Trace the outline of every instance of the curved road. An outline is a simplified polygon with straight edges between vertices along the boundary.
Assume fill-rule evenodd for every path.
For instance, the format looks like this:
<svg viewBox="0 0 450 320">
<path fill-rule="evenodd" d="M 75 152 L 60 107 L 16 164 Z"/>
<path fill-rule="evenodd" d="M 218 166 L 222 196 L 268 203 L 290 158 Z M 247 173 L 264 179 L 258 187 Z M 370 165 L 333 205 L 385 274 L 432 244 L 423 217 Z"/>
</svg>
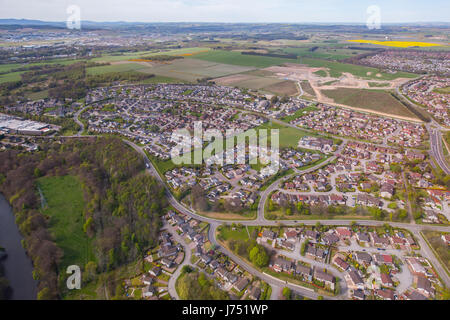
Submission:
<svg viewBox="0 0 450 320">
<path fill-rule="evenodd" d="M 286 283 L 283 281 L 260 272 L 237 256 L 226 248 L 220 246 L 215 237 L 215 231 L 220 224 L 232 224 L 234 221 L 216 219 L 203 216 L 198 214 L 185 206 L 176 200 L 151 162 L 143 150 L 134 143 L 124 139 L 123 141 L 129 145 L 143 156 L 145 162 L 149 173 L 164 185 L 169 202 L 175 209 L 184 214 L 192 217 L 198 220 L 206 222 L 210 224 L 209 237 L 210 241 L 219 247 L 220 251 L 229 256 L 249 272 L 259 277 L 271 285 L 273 289 L 286 286 L 306 297 L 317 298 L 318 295 L 306 288 L 290 283 Z M 421 249 L 430 260 L 443 280 L 446 286 L 450 286 L 450 278 L 421 236 L 420 231 L 425 230 L 429 230 L 445 232 L 450 232 L 450 227 L 427 225 L 413 225 L 406 223 L 401 223 L 370 220 L 357 220 L 358 225 L 377 226 L 381 226 L 387 223 L 394 227 L 407 229 L 414 233 L 419 242 Z M 258 210 L 258 216 L 256 220 L 238 221 L 241 225 L 252 226 L 264 225 L 269 226 L 278 226 L 281 224 L 287 226 L 299 225 L 301 223 L 307 225 L 315 225 L 318 221 L 323 225 L 351 225 L 353 220 L 273 220 L 267 220 L 264 216 L 264 206 L 261 201 L 267 198 L 268 194 L 276 188 L 281 181 L 287 177 L 282 177 L 276 181 L 266 190 L 264 199 L 262 195 Z M 333 300 L 341 297 L 329 297 Z M 332 161 L 333 156 L 326 161 Z M 324 162 L 317 167 L 325 164 Z"/>
</svg>

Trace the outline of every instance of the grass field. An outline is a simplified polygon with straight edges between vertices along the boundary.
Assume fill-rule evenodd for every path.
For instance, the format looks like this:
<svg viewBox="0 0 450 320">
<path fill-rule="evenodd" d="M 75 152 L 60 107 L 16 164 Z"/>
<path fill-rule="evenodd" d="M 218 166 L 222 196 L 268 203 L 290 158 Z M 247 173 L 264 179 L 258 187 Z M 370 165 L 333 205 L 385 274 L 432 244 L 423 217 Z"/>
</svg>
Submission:
<svg viewBox="0 0 450 320">
<path fill-rule="evenodd" d="M 0 75 L 0 83 L 10 82 L 14 81 L 18 81 L 21 80 L 21 74 L 24 72 L 12 72 L 6 74 Z"/>
<path fill-rule="evenodd" d="M 170 64 L 160 65 L 139 70 L 139 71 L 154 74 L 165 77 L 181 79 L 181 80 L 193 82 L 198 79 L 207 78 L 215 78 L 245 72 L 250 70 L 253 68 L 240 66 L 218 63 L 195 59 L 184 59 L 180 60 L 177 60 Z"/>
<path fill-rule="evenodd" d="M 450 251 L 447 246 L 443 241 L 441 237 L 441 233 L 440 232 L 428 231 L 424 231 L 423 233 L 426 237 L 429 243 L 430 243 L 434 250 L 437 254 L 439 259 L 446 265 L 443 266 L 447 269 L 447 273 L 449 272 L 450 268 Z"/>
<path fill-rule="evenodd" d="M 255 128 L 256 130 L 263 129 L 268 129 L 268 141 L 270 141 L 271 129 L 279 129 L 279 138 L 280 148 L 289 148 L 287 147 L 297 148 L 298 142 L 302 137 L 307 136 L 313 136 L 314 134 L 304 131 L 300 129 L 296 129 L 291 127 L 284 126 L 280 124 L 276 123 L 272 123 L 268 122 Z"/>
<path fill-rule="evenodd" d="M 298 118 L 299 118 L 312 111 L 319 110 L 316 108 L 317 107 L 311 106 L 296 111 L 293 115 L 287 116 L 281 119 L 285 122 L 289 122 Z"/>
<path fill-rule="evenodd" d="M 434 92 L 442 94 L 450 94 L 450 87 L 446 87 L 444 88 L 437 88 L 433 90 Z"/>
<path fill-rule="evenodd" d="M 236 240 L 242 240 L 244 241 L 249 240 L 249 236 L 245 227 L 240 228 L 238 227 L 234 228 L 235 230 L 230 226 L 221 226 L 221 228 L 219 232 L 218 232 L 220 237 L 222 237 L 222 239 L 226 241 L 231 239 Z"/>
<path fill-rule="evenodd" d="M 339 88 L 332 90 L 321 90 L 322 93 L 328 97 L 333 99 L 335 103 L 341 104 L 352 107 L 375 111 L 393 115 L 414 118 L 418 118 L 400 102 L 392 96 L 389 92 L 380 90 L 350 89 L 352 88 Z"/>
<path fill-rule="evenodd" d="M 109 62 L 124 61 L 132 59 L 138 59 L 144 57 L 148 57 L 150 56 L 163 54 L 170 55 L 193 55 L 198 52 L 202 52 L 210 49 L 208 48 L 195 47 L 197 48 L 184 48 L 165 51 L 140 51 L 132 53 L 118 54 L 106 54 L 100 57 L 92 59 L 92 61 L 97 62 L 101 61 L 104 62 Z"/>
<path fill-rule="evenodd" d="M 135 63 L 122 63 L 124 64 L 119 64 L 103 66 L 93 67 L 87 68 L 87 74 L 90 75 L 98 75 L 115 72 L 123 72 L 134 71 L 138 71 L 147 67 L 141 64 Z"/>
<path fill-rule="evenodd" d="M 340 60 L 348 58 L 365 52 L 361 50 L 355 50 L 343 48 L 333 47 L 335 46 L 329 47 L 325 46 L 323 47 L 318 47 L 315 51 L 310 51 L 310 47 L 290 48 L 284 48 L 283 51 L 290 54 L 295 54 L 301 57 L 308 57 L 321 59 Z"/>
<path fill-rule="evenodd" d="M 236 65 L 252 67 L 260 68 L 264 68 L 285 63 L 298 63 L 298 60 L 294 59 L 286 59 L 282 58 L 270 57 L 251 55 L 243 55 L 239 52 L 232 51 L 216 50 L 212 50 L 204 53 L 195 54 L 194 58 L 219 63 Z"/>
<path fill-rule="evenodd" d="M 387 87 L 391 85 L 388 83 L 371 82 L 370 82 L 368 82 L 369 87 Z"/>
<path fill-rule="evenodd" d="M 378 69 L 374 68 L 344 63 L 324 60 L 308 58 L 300 58 L 300 63 L 305 64 L 311 67 L 322 68 L 320 67 L 328 68 L 331 77 L 338 78 L 342 75 L 343 72 L 347 72 L 359 77 L 366 79 L 387 80 L 391 80 L 399 78 L 413 78 L 418 76 L 410 73 L 403 72 L 399 72 L 392 74 L 381 72 L 380 73 Z M 375 76 L 379 73 L 381 76 L 379 77 Z"/>
<path fill-rule="evenodd" d="M 93 254 L 91 241 L 83 231 L 84 218 L 83 213 L 84 204 L 82 187 L 78 177 L 67 175 L 68 176 L 45 177 L 38 179 L 38 185 L 42 191 L 47 205 L 42 212 L 50 218 L 49 223 L 50 231 L 54 237 L 57 245 L 64 251 L 64 256 L 61 263 L 62 266 L 74 265 L 84 266 L 87 262 L 95 259 Z"/>
</svg>

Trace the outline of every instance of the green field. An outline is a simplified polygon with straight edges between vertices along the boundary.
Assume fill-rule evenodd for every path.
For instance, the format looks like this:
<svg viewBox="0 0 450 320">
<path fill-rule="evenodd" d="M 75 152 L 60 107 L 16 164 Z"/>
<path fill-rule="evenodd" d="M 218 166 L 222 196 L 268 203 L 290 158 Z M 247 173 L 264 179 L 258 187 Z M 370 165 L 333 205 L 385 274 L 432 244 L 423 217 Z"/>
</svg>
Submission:
<svg viewBox="0 0 450 320">
<path fill-rule="evenodd" d="M 21 74 L 24 72 L 11 72 L 13 73 L 9 73 L 1 75 L 0 76 L 0 83 L 10 82 L 14 81 L 18 81 L 21 80 Z"/>
<path fill-rule="evenodd" d="M 328 68 L 330 73 L 330 77 L 339 78 L 343 72 L 347 72 L 359 77 L 367 79 L 388 80 L 392 80 L 398 78 L 413 78 L 418 76 L 410 73 L 403 72 L 399 72 L 392 74 L 381 72 L 378 69 L 374 68 L 350 64 L 324 60 L 309 58 L 300 58 L 300 63 L 305 64 L 311 67 L 315 67 L 319 68 L 321 67 Z M 381 73 L 381 78 L 375 75 Z M 370 76 L 367 72 L 371 72 Z"/>
<path fill-rule="evenodd" d="M 249 236 L 245 227 L 234 227 L 235 231 L 231 226 L 221 226 L 221 228 L 219 232 L 219 236 L 225 241 L 232 239 L 235 240 L 242 240 L 244 241 L 249 240 Z M 249 232 L 251 231 L 250 229 Z"/>
<path fill-rule="evenodd" d="M 141 69 L 140 72 L 150 73 L 165 77 L 174 78 L 186 81 L 193 82 L 199 79 L 206 78 L 215 78 L 245 72 L 250 70 L 253 68 L 234 65 L 230 65 L 195 59 L 180 59 L 182 60 L 177 60 L 170 64 L 157 65 L 157 66 Z M 196 58 L 199 55 L 195 55 Z"/>
<path fill-rule="evenodd" d="M 380 90 L 350 89 L 352 88 L 339 88 L 332 90 L 321 90 L 322 93 L 328 97 L 333 99 L 335 103 L 357 108 L 380 112 L 397 116 L 403 116 L 417 119 L 418 118 L 399 101 L 392 96 L 389 92 Z"/>
<path fill-rule="evenodd" d="M 276 65 L 280 65 L 284 63 L 298 63 L 298 60 L 294 59 L 286 59 L 282 58 L 270 57 L 251 55 L 243 55 L 239 52 L 232 51 L 216 50 L 210 50 L 212 51 L 197 54 L 193 56 L 196 59 L 204 60 L 214 62 L 226 64 L 245 66 L 260 68 L 264 68 Z"/>
<path fill-rule="evenodd" d="M 295 113 L 289 116 L 287 116 L 281 119 L 285 122 L 289 122 L 296 119 L 301 117 L 309 113 L 309 112 L 318 110 L 316 107 L 312 106 L 310 106 L 296 111 Z"/>
<path fill-rule="evenodd" d="M 90 75 L 98 75 L 115 72 L 119 72 L 138 71 L 147 67 L 146 66 L 136 63 L 131 62 L 129 63 L 118 64 L 112 65 L 93 67 L 87 68 L 87 74 Z"/>
<path fill-rule="evenodd" d="M 89 261 L 95 260 L 91 241 L 83 231 L 84 218 L 83 213 L 84 206 L 83 191 L 79 180 L 76 176 L 67 175 L 65 176 L 45 177 L 38 179 L 38 184 L 45 198 L 46 206 L 43 210 L 43 214 L 49 217 L 49 229 L 55 239 L 56 243 L 64 252 L 64 256 L 61 263 L 62 266 L 75 265 L 83 266 Z"/>
<path fill-rule="evenodd" d="M 154 55 L 166 54 L 167 55 L 176 55 L 193 54 L 197 52 L 205 51 L 210 49 L 206 48 L 196 47 L 194 48 L 184 48 L 165 51 L 157 50 L 159 51 L 139 51 L 134 53 L 116 54 L 106 54 L 100 57 L 92 59 L 92 61 L 97 62 L 104 61 L 102 62 L 107 62 L 124 61 L 132 59 L 139 59 L 144 57 L 148 57 Z"/>
<path fill-rule="evenodd" d="M 433 90 L 434 92 L 442 94 L 450 94 L 450 87 L 446 87 L 444 88 L 437 88 Z"/>
<path fill-rule="evenodd" d="M 283 51 L 287 53 L 294 54 L 298 55 L 300 57 L 308 57 L 322 59 L 340 60 L 348 58 L 354 56 L 365 52 L 361 50 L 356 50 L 334 47 L 332 47 L 320 47 L 313 51 L 310 51 L 310 47 L 290 48 L 284 48 Z"/>
<path fill-rule="evenodd" d="M 391 85 L 388 83 L 371 82 L 370 82 L 368 82 L 369 87 L 387 87 Z"/>
<path fill-rule="evenodd" d="M 256 130 L 263 129 L 268 129 L 268 137 L 269 135 L 268 141 L 270 141 L 270 137 L 271 131 L 269 130 L 275 129 L 279 129 L 279 138 L 280 148 L 287 148 L 289 147 L 294 148 L 298 148 L 298 143 L 301 138 L 305 136 L 314 136 L 314 134 L 298 129 L 281 125 L 282 124 L 268 122 L 255 128 Z"/>
<path fill-rule="evenodd" d="M 440 232 L 428 231 L 424 231 L 423 233 L 428 241 L 431 245 L 434 250 L 437 254 L 439 259 L 442 261 L 447 272 L 448 273 L 449 273 L 450 267 L 450 251 L 448 247 L 443 241 L 441 237 L 442 234 Z"/>
</svg>

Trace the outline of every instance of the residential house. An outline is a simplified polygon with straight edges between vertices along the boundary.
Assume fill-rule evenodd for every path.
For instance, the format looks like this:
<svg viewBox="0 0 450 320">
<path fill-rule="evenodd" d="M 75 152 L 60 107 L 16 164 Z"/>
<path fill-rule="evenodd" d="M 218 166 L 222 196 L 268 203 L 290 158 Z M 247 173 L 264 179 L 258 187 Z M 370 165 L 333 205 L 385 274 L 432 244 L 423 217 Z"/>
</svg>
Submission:
<svg viewBox="0 0 450 320">
<path fill-rule="evenodd" d="M 161 275 L 161 268 L 156 266 L 152 268 L 149 272 L 152 276 L 157 277 L 160 273 Z"/>
<path fill-rule="evenodd" d="M 355 260 L 361 264 L 369 265 L 370 264 L 372 260 L 372 256 L 369 253 L 365 252 L 356 252 L 354 255 Z"/>
<path fill-rule="evenodd" d="M 253 299 L 254 300 L 259 300 L 259 299 L 261 295 L 261 289 L 259 287 L 253 286 L 252 287 L 249 292 L 249 298 Z"/>
<path fill-rule="evenodd" d="M 272 267 L 276 272 L 291 272 L 292 268 L 292 262 L 284 259 L 280 257 L 276 257 L 274 261 Z"/>
<path fill-rule="evenodd" d="M 374 291 L 376 296 L 385 300 L 395 300 L 394 293 L 394 291 L 393 290 L 385 289 L 378 289 Z"/>
<path fill-rule="evenodd" d="M 347 283 L 349 289 L 355 290 L 359 289 L 364 290 L 364 281 L 356 270 L 349 270 L 344 276 L 345 279 Z"/>
<path fill-rule="evenodd" d="M 161 264 L 162 265 L 168 268 L 171 268 L 173 266 L 173 262 L 170 260 L 166 258 L 163 258 L 160 260 Z"/>
<path fill-rule="evenodd" d="M 324 272 L 319 269 L 315 268 L 314 269 L 314 278 L 319 281 L 324 282 L 326 286 L 330 287 L 333 291 L 334 289 L 335 284 L 335 280 L 334 276 Z"/>
<path fill-rule="evenodd" d="M 233 284 L 233 288 L 237 290 L 239 292 L 243 291 L 248 284 L 249 283 L 249 279 L 245 277 L 243 277 L 241 278 Z"/>
<path fill-rule="evenodd" d="M 147 286 L 143 288 L 142 292 L 142 296 L 148 298 L 146 297 L 151 297 L 155 295 L 156 295 L 156 291 L 155 287 L 151 286 L 152 285 L 147 285 Z"/>
<path fill-rule="evenodd" d="M 435 292 L 434 288 L 432 286 L 431 281 L 426 278 L 422 276 L 417 276 L 415 280 L 416 282 L 417 287 L 417 291 L 426 296 L 426 297 L 430 297 L 434 296 L 434 292 Z"/>
<path fill-rule="evenodd" d="M 394 284 L 390 276 L 390 275 L 383 273 L 382 272 L 380 277 L 381 279 L 381 284 L 384 286 L 389 287 L 393 287 L 394 285 Z"/>
<path fill-rule="evenodd" d="M 267 242 L 269 240 L 273 241 L 276 237 L 276 233 L 275 233 L 272 231 L 267 229 L 263 231 L 262 236 L 262 240 Z"/>
<path fill-rule="evenodd" d="M 312 272 L 311 268 L 304 265 L 300 263 L 297 263 L 295 270 L 295 272 L 296 274 L 301 276 L 305 279 L 309 281 L 313 280 L 312 279 Z"/>
<path fill-rule="evenodd" d="M 336 256 L 333 261 L 335 264 L 343 270 L 345 271 L 349 268 L 349 264 L 340 257 L 338 256 Z"/>
</svg>

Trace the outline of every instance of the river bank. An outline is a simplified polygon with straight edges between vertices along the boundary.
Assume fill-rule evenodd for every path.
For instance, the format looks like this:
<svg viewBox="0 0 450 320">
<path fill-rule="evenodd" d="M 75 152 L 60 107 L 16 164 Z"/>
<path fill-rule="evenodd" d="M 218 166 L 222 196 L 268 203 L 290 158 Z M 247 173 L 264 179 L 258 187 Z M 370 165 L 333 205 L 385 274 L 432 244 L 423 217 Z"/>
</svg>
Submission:
<svg viewBox="0 0 450 320">
<path fill-rule="evenodd" d="M 22 246 L 21 242 L 23 238 L 19 231 L 15 222 L 15 218 L 11 207 L 6 199 L 0 193 L 0 245 L 4 248 L 7 255 L 2 261 L 3 266 L 6 279 L 7 279 L 12 290 L 11 300 L 32 300 L 36 299 L 37 291 L 37 283 L 33 278 L 32 274 L 33 270 L 33 266 L 31 260 L 27 255 L 25 250 Z"/>
</svg>

